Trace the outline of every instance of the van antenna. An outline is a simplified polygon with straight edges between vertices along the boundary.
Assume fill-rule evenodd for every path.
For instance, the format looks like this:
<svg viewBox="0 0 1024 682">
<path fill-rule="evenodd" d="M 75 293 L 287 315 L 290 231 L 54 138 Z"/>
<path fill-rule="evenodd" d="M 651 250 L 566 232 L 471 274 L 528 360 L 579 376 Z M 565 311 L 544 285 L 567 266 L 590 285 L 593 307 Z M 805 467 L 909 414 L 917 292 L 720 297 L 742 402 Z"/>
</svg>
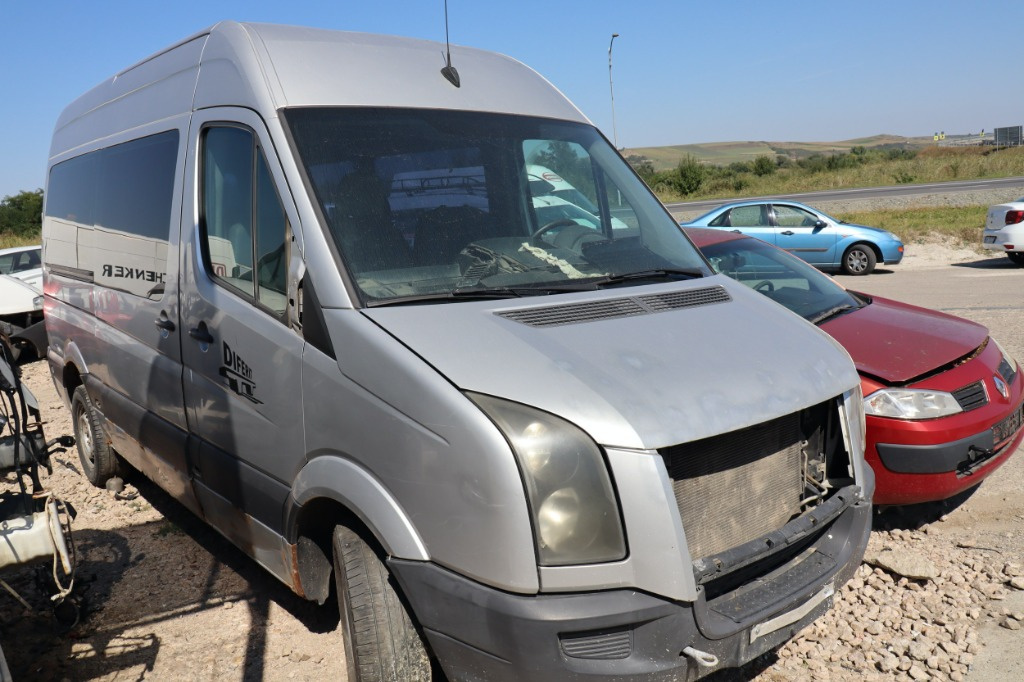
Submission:
<svg viewBox="0 0 1024 682">
<path fill-rule="evenodd" d="M 448 13 L 447 0 L 444 1 L 445 14 L 446 48 L 446 66 L 441 69 L 441 74 L 457 88 L 461 86 L 459 74 L 456 69 L 452 65 L 450 51 L 450 43 L 448 31 Z"/>
</svg>

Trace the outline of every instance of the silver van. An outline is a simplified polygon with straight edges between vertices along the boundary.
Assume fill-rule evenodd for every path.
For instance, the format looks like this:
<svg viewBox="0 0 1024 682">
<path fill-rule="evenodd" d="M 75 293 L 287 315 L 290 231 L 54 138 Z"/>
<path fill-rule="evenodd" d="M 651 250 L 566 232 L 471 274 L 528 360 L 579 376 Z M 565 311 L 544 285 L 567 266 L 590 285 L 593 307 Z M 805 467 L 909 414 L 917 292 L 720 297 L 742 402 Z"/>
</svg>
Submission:
<svg viewBox="0 0 1024 682">
<path fill-rule="evenodd" d="M 737 665 L 777 646 L 826 610 L 861 558 L 869 532 L 873 479 L 862 458 L 863 424 L 859 377 L 845 352 L 823 333 L 745 286 L 713 272 L 668 213 L 595 127 L 544 78 L 507 56 L 424 41 L 292 27 L 223 22 L 146 59 L 73 101 L 61 115 L 52 140 L 44 212 L 45 310 L 52 377 L 72 411 L 83 468 L 97 486 L 128 464 L 152 479 L 300 595 L 322 603 L 336 590 L 350 681 L 427 679 L 437 664 L 451 680 L 682 679 Z M 548 168 L 588 197 L 592 221 L 538 221 L 527 168 Z"/>
</svg>

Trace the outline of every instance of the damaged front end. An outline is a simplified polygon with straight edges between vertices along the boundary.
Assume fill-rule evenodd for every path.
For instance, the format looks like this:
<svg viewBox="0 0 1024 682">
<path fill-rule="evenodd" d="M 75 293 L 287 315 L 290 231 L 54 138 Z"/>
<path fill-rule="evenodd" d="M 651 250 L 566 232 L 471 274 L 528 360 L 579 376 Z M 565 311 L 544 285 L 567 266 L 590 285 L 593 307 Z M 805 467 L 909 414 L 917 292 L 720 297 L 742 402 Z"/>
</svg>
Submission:
<svg viewBox="0 0 1024 682">
<path fill-rule="evenodd" d="M 836 399 L 742 430 L 662 450 L 687 537 L 699 597 L 694 604 L 695 623 L 708 653 L 736 664 L 788 638 L 811 617 L 831 605 L 832 598 L 859 563 L 870 528 L 870 504 L 874 478 L 860 456 L 864 430 L 861 414 L 855 409 L 861 398 L 859 389 Z"/>
</svg>

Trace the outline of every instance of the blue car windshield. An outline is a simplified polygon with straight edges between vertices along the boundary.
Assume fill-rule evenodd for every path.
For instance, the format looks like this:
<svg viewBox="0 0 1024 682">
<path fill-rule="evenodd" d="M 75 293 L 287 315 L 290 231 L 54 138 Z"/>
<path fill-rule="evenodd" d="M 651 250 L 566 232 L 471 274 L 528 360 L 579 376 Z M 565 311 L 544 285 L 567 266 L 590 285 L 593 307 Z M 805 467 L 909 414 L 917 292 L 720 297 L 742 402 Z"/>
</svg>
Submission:
<svg viewBox="0 0 1024 682">
<path fill-rule="evenodd" d="M 631 286 L 651 279 L 710 275 L 710 269 L 664 208 L 606 140 L 591 125 L 493 113 L 414 109 L 345 107 L 284 109 L 283 115 L 328 233 L 365 306 L 469 298 L 476 294 L 519 296 L 609 286 Z M 543 166 L 576 189 L 585 208 L 573 203 L 573 196 L 552 196 L 548 183 L 531 182 L 529 167 Z"/>
<path fill-rule="evenodd" d="M 756 290 L 811 322 L 819 324 L 839 314 L 862 307 L 865 303 L 840 286 L 830 278 L 798 258 L 755 238 L 745 238 L 720 242 L 701 249 L 716 271 L 726 275 Z"/>
</svg>

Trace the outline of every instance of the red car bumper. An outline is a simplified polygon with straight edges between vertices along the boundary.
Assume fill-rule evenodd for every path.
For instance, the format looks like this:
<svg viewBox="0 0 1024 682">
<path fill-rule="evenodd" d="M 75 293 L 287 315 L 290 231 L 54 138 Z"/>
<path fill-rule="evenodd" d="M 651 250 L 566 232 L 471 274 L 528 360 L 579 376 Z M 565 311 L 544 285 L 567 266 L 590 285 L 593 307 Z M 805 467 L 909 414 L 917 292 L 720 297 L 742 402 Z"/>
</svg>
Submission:
<svg viewBox="0 0 1024 682">
<path fill-rule="evenodd" d="M 935 501 L 948 498 L 977 485 L 1004 463 L 1018 448 L 1024 438 L 1024 402 L 1022 386 L 1024 380 L 1018 367 L 1012 382 L 1004 384 L 1006 396 L 999 390 L 997 378 L 1003 378 L 998 371 L 1002 353 L 990 342 L 981 354 L 965 363 L 908 387 L 952 392 L 980 381 L 983 385 L 986 401 L 983 405 L 957 414 L 932 420 L 908 421 L 868 415 L 865 458 L 876 474 L 876 488 L 873 501 L 876 505 L 900 505 Z"/>
</svg>

